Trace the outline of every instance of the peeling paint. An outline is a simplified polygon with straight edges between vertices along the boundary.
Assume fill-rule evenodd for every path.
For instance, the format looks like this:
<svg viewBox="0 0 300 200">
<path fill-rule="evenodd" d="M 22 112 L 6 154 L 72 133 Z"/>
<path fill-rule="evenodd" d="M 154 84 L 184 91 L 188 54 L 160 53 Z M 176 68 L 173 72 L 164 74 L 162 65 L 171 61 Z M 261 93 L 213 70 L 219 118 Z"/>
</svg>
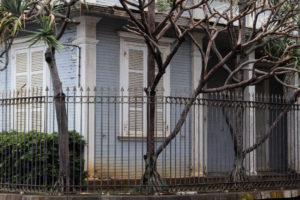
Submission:
<svg viewBox="0 0 300 200">
<path fill-rule="evenodd" d="M 239 194 L 238 196 L 240 200 L 254 200 L 254 195 L 251 193 L 242 193 L 244 194 Z"/>
<path fill-rule="evenodd" d="M 271 192 L 271 198 L 276 198 L 276 199 L 280 198 L 284 198 L 283 192 Z"/>
</svg>

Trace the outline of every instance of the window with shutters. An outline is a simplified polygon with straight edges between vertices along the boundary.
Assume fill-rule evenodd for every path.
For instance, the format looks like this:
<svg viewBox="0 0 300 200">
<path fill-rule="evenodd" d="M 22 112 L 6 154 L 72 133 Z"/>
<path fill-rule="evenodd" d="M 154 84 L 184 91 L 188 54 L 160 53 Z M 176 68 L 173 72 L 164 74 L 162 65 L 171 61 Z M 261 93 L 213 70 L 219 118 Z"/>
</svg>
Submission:
<svg viewBox="0 0 300 200">
<path fill-rule="evenodd" d="M 25 49 L 19 48 L 13 49 L 12 54 L 12 78 L 11 76 L 12 83 L 12 87 L 16 92 L 16 97 L 18 98 L 15 110 L 12 116 L 14 116 L 13 123 L 12 127 L 18 131 L 26 131 L 33 130 L 42 131 L 43 109 L 43 105 L 41 101 L 44 89 L 45 83 L 44 60 L 44 47 L 28 47 Z M 33 97 L 30 101 L 22 102 L 21 97 Z"/>
<path fill-rule="evenodd" d="M 121 95 L 123 95 L 126 102 L 123 106 L 121 114 L 121 134 L 126 137 L 146 137 L 146 121 L 147 117 L 146 106 L 147 101 L 144 89 L 147 85 L 147 48 L 144 43 L 124 41 L 121 40 L 121 45 L 120 78 L 120 82 L 121 86 L 124 90 Z M 169 89 L 170 85 L 169 76 L 170 74 L 168 70 L 157 86 L 157 95 L 155 115 L 155 133 L 156 137 L 164 137 L 168 135 L 169 129 L 169 110 L 165 101 L 165 96 L 169 96 Z M 166 57 L 168 51 L 168 46 L 161 47 Z M 156 67 L 156 73 L 159 71 Z"/>
</svg>

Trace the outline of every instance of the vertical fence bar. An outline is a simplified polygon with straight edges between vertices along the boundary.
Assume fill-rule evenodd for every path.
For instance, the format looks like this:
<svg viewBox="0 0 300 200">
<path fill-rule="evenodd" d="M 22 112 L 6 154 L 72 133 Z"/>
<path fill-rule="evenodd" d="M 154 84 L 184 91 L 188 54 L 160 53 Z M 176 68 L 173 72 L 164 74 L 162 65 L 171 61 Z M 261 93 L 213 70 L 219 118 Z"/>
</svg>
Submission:
<svg viewBox="0 0 300 200">
<path fill-rule="evenodd" d="M 100 186 L 101 190 L 100 188 L 101 193 L 103 193 L 103 137 L 104 139 L 103 130 L 103 88 L 101 88 L 100 91 L 100 119 L 101 117 L 100 124 L 100 138 L 101 142 L 100 147 L 100 172 L 101 176 L 100 181 Z"/>
<path fill-rule="evenodd" d="M 48 87 L 46 87 L 45 92 L 44 110 L 44 135 L 45 139 L 44 144 L 44 163 L 43 167 L 44 171 L 44 190 L 47 191 L 48 191 L 48 156 L 48 134 L 49 116 L 49 96 L 49 91 Z"/>
<path fill-rule="evenodd" d="M 197 154 L 195 147 L 197 146 L 196 135 L 196 121 L 199 121 L 196 118 L 196 110 L 197 98 L 193 104 L 192 111 L 192 131 L 190 131 L 192 136 L 191 135 L 190 142 L 190 152 L 192 156 L 192 162 L 190 168 L 191 173 L 190 173 L 193 180 L 192 184 L 196 185 L 196 152 Z"/>
<path fill-rule="evenodd" d="M 83 89 L 81 86 L 80 91 L 80 129 L 79 127 L 80 133 L 80 137 L 83 137 Z M 83 167 L 82 164 L 82 144 L 83 146 L 81 139 L 80 142 L 80 149 L 79 153 L 80 159 L 80 164 L 79 168 L 80 166 L 79 175 L 80 175 L 79 182 L 79 191 L 82 192 L 82 174 L 84 165 Z"/>
<path fill-rule="evenodd" d="M 128 150 L 127 155 L 127 188 L 126 186 L 127 190 L 131 189 L 129 188 L 130 182 L 130 134 L 132 130 L 131 129 L 130 110 L 131 112 L 130 107 L 132 103 L 131 101 L 132 101 L 131 97 L 129 95 L 128 97 L 128 106 L 127 111 L 128 109 L 128 114 L 127 118 L 128 120 L 127 124 L 128 122 L 128 126 L 127 139 L 128 139 L 127 146 Z M 130 89 L 131 91 L 130 87 L 128 90 L 128 94 L 130 94 Z M 133 96 L 132 98 L 134 98 Z"/>
<path fill-rule="evenodd" d="M 9 179 L 8 184 L 9 182 L 9 188 L 11 189 L 15 189 L 13 188 L 12 179 L 12 172 L 13 160 L 12 156 L 8 156 L 11 158 L 9 158 L 10 162 L 9 167 Z M 12 146 L 12 142 L 13 138 L 12 140 L 14 133 L 15 135 L 15 122 L 13 119 L 12 130 L 13 130 L 12 134 L 9 134 L 9 153 L 11 153 L 12 149 L 11 150 Z M 14 120 L 15 117 L 15 108 L 17 104 L 17 99 L 15 97 L 15 92 L 13 92 L 13 98 L 15 98 L 11 101 L 13 101 L 12 112 L 12 116 Z"/>
<path fill-rule="evenodd" d="M 124 88 L 121 88 L 121 121 L 120 119 L 121 127 L 121 138 L 124 138 L 124 117 L 123 119 L 124 115 Z M 124 179 L 123 173 L 124 167 L 123 169 L 123 164 L 124 158 L 123 160 L 124 152 L 124 146 L 122 141 L 121 144 L 121 183 L 120 181 L 121 189 L 122 193 L 123 191 L 123 177 Z"/>
<path fill-rule="evenodd" d="M 167 116 L 167 97 L 163 97 L 165 96 L 161 97 L 163 98 L 163 111 L 164 119 L 163 117 L 165 124 L 164 122 L 163 129 L 163 137 L 162 142 L 164 141 L 167 136 L 168 126 L 169 126 L 171 125 L 167 123 L 171 121 L 169 120 L 168 122 L 168 117 L 169 117 L 171 116 Z M 166 151 L 163 151 L 162 158 L 162 176 L 165 180 L 166 176 L 166 162 L 167 162 L 166 160 L 167 156 Z"/>
<path fill-rule="evenodd" d="M 137 120 L 137 116 L 138 118 L 137 114 L 138 110 L 137 112 L 138 106 L 138 97 L 137 88 L 134 88 L 134 95 L 135 93 L 134 100 L 134 129 L 135 129 L 134 132 L 134 162 L 135 166 L 134 167 L 134 185 L 136 188 L 137 184 L 136 180 L 137 176 L 136 178 L 137 168 L 137 125 L 138 127 Z M 143 130 L 140 131 L 143 133 Z M 130 121 L 130 118 L 129 119 Z M 129 161 L 130 163 L 130 160 Z"/>
<path fill-rule="evenodd" d="M 113 171 L 114 177 L 114 183 L 113 181 L 114 187 L 114 191 L 116 191 L 117 187 L 116 189 L 117 184 L 116 182 L 117 176 L 117 172 L 116 174 L 117 170 L 117 104 L 119 99 L 117 94 L 118 92 L 117 88 L 114 88 L 114 95 L 113 99 L 114 107 L 114 173 Z"/>
<path fill-rule="evenodd" d="M 146 134 L 144 130 L 145 130 L 146 127 L 144 125 L 144 120 L 146 120 L 144 116 L 144 112 L 145 112 L 144 108 L 145 104 L 145 96 L 143 95 L 141 97 L 141 106 L 142 112 L 141 110 L 142 120 L 142 126 L 141 131 L 142 129 L 141 144 L 141 149 L 142 147 L 141 156 L 142 161 L 141 169 L 141 173 L 144 174 L 144 161 L 143 159 L 145 154 L 144 151 L 144 138 L 146 138 Z M 144 93 L 143 89 L 144 88 L 140 89 L 142 94 Z M 142 183 L 142 179 L 140 183 L 141 185 Z"/>
<path fill-rule="evenodd" d="M 107 95 L 106 99 L 107 103 L 107 184 L 106 182 L 107 186 L 107 189 L 111 189 L 110 186 L 110 180 L 109 182 L 110 174 L 110 150 L 109 152 L 110 146 L 110 116 L 111 118 L 110 109 L 110 88 L 107 88 Z"/>
<path fill-rule="evenodd" d="M 75 154 L 76 156 L 75 151 L 75 137 L 73 137 L 73 142 L 72 149 L 74 156 L 73 154 L 72 169 L 71 167 L 72 171 L 72 188 L 74 193 L 76 191 L 75 178 Z M 73 127 L 74 131 L 78 132 L 77 131 L 79 130 L 76 130 L 76 123 L 77 119 L 76 115 L 78 111 L 77 112 L 76 106 L 77 108 L 76 104 L 77 96 L 76 97 L 77 90 L 75 86 L 73 89 L 73 108 L 74 112 L 73 119 Z"/>
<path fill-rule="evenodd" d="M 90 139 L 89 135 L 90 127 L 90 96 L 90 89 L 88 86 L 87 91 L 87 95 L 86 110 L 87 108 L 86 114 L 86 133 L 87 145 L 85 149 L 86 149 L 86 170 L 88 174 L 87 175 L 87 186 L 86 191 L 89 192 L 89 180 L 90 176 L 89 163 L 89 153 Z"/>
<path fill-rule="evenodd" d="M 188 115 L 186 115 L 186 119 L 182 127 L 183 131 L 182 135 L 180 135 L 180 140 L 181 142 L 183 137 L 183 146 L 184 150 L 183 155 L 184 159 L 183 174 L 183 182 L 185 185 L 188 184 L 187 179 L 187 170 L 188 166 L 187 155 L 187 142 L 188 138 L 187 127 Z M 185 95 L 185 90 L 183 90 L 183 95 L 182 100 L 183 102 L 181 106 L 183 107 L 179 110 L 183 110 L 187 103 L 187 100 Z"/>
<path fill-rule="evenodd" d="M 96 192 L 96 171 L 97 173 L 96 166 L 97 168 L 96 163 L 97 155 L 96 157 L 97 148 L 96 150 L 97 146 L 97 142 L 96 142 L 98 138 L 97 137 L 97 124 L 96 126 L 97 122 L 97 89 L 95 86 L 94 91 L 94 102 L 93 100 L 94 106 L 94 133 L 93 131 L 94 137 L 94 144 L 93 142 L 94 148 L 94 161 L 93 165 L 94 163 L 93 180 L 93 192 Z M 75 111 L 74 112 L 75 114 Z"/>
<path fill-rule="evenodd" d="M 5 92 L 1 91 L 0 96 L 1 96 L 0 103 L 1 114 L 0 116 L 1 116 L 0 120 L 1 126 L 1 142 L 0 140 L 1 146 L 1 156 L 0 161 L 1 163 L 5 161 L 3 161 L 3 156 L 4 152 L 3 154 L 4 138 L 4 125 L 5 119 L 4 121 L 5 117 L 4 116 L 6 115 L 4 107 L 4 93 Z M 1 173 L 0 176 L 0 187 L 3 187 L 3 167 L 1 167 L 0 172 Z"/>
<path fill-rule="evenodd" d="M 42 182 L 43 175 L 42 171 L 42 161 L 43 157 L 42 148 L 42 140 L 43 142 L 42 135 L 42 128 L 43 124 L 42 117 L 43 115 L 41 114 L 45 111 L 42 110 L 43 97 L 42 96 L 42 88 L 40 88 L 39 91 L 39 99 L 40 101 L 38 105 L 39 109 L 40 110 L 36 113 L 39 113 L 39 128 L 38 126 L 39 132 L 39 164 L 39 175 L 38 173 L 39 179 L 38 183 L 39 185 L 39 191 L 42 191 L 43 187 Z"/>
<path fill-rule="evenodd" d="M 178 149 L 177 147 L 178 137 L 175 137 L 174 146 L 174 185 L 176 190 L 177 188 L 177 182 L 176 178 L 177 178 L 176 174 L 177 168 L 177 153 Z M 182 172 L 182 145 L 181 147 L 182 143 L 180 139 L 179 140 L 179 168 L 180 174 L 179 172 L 180 180 L 179 184 L 181 184 Z M 181 112 L 182 104 L 182 98 L 180 95 L 179 100 L 179 112 Z M 175 125 L 178 120 L 177 112 L 177 108 L 175 111 Z M 180 129 L 179 134 L 179 138 L 180 138 L 182 133 L 182 129 Z M 172 159 L 173 154 L 171 151 L 170 153 L 171 161 Z M 172 175 L 170 178 L 170 182 L 172 182 Z M 171 146 L 170 147 L 171 149 Z M 172 170 L 172 167 L 171 168 Z"/>
<path fill-rule="evenodd" d="M 55 175 L 55 164 L 54 166 L 55 158 L 55 142 L 56 142 L 55 139 L 56 139 L 54 135 L 55 129 L 55 113 L 56 113 L 55 109 L 55 105 L 54 92 L 52 88 L 52 97 L 51 95 L 52 103 L 51 101 L 52 105 L 52 131 L 53 135 L 52 146 L 52 154 L 51 152 L 52 160 L 52 185 L 51 183 L 52 187 L 51 186 L 52 190 L 55 190 L 54 186 L 55 180 L 56 182 L 55 176 L 57 176 L 57 171 Z"/>
</svg>

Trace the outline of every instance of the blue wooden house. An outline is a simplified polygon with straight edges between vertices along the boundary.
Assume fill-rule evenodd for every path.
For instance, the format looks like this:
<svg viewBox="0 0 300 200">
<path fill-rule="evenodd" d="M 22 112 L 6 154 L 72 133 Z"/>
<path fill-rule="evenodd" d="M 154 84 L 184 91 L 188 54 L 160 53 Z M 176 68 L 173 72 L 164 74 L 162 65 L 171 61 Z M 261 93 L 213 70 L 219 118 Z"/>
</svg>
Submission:
<svg viewBox="0 0 300 200">
<path fill-rule="evenodd" d="M 85 156 L 85 169 L 89 171 L 89 179 L 134 179 L 140 178 L 144 169 L 143 156 L 146 151 L 146 115 L 143 94 L 143 90 L 147 81 L 146 77 L 147 47 L 142 38 L 126 31 L 123 27 L 128 23 L 128 18 L 117 0 L 88 0 L 90 10 L 78 16 L 79 25 L 70 26 L 60 42 L 64 45 L 57 54 L 57 64 L 65 92 L 69 98 L 68 105 L 69 129 L 77 131 L 84 136 L 88 143 Z M 234 154 L 232 141 L 226 121 L 221 111 L 221 105 L 211 103 L 217 96 L 200 96 L 199 102 L 193 107 L 180 133 L 159 158 L 158 168 L 163 176 L 169 178 L 203 177 L 216 174 L 221 175 L 230 173 L 233 165 Z M 180 48 L 171 63 L 159 86 L 159 97 L 172 97 L 168 99 L 163 98 L 157 108 L 156 144 L 158 145 L 170 132 L 174 126 L 184 105 L 184 99 L 179 100 L 174 97 L 187 97 L 196 85 L 201 65 L 201 55 L 191 41 L 187 40 Z M 25 89 L 42 88 L 41 96 L 48 96 L 51 92 L 50 75 L 44 60 L 45 45 L 41 43 L 29 47 L 26 38 L 22 37 L 15 40 L 10 53 L 10 63 L 7 70 L 0 73 L 0 89 L 4 91 Z M 244 165 L 248 174 L 253 175 L 266 171 L 275 170 L 282 172 L 292 169 L 296 171 L 300 170 L 300 164 L 298 159 L 299 151 L 295 150 L 300 144 L 294 133 L 300 132 L 299 126 L 295 126 L 295 112 L 286 117 L 276 130 L 277 134 L 258 150 L 248 154 Z M 27 131 L 34 129 L 43 131 L 52 132 L 56 130 L 53 107 L 42 105 L 41 107 L 21 108 L 16 108 L 15 117 L 19 124 L 13 127 L 10 123 L 1 123 L 2 129 L 15 129 Z M 250 106 L 246 108 L 249 116 L 244 119 L 249 124 L 245 128 L 245 145 L 252 145 L 270 124 L 276 113 L 263 110 L 259 111 Z M 246 89 L 247 101 L 256 101 L 256 94 L 265 92 L 269 94 L 282 94 L 282 88 L 270 80 L 256 87 L 250 87 Z M 171 32 L 166 37 L 162 39 L 160 44 L 166 55 L 171 50 L 174 39 Z M 208 83 L 212 87 L 222 84 L 224 72 L 220 72 Z M 226 36 L 217 40 L 220 50 L 227 52 Z M 207 42 L 202 33 L 195 33 L 195 37 L 205 46 Z M 216 2 L 216 6 L 222 8 L 223 2 Z M 293 128 L 289 128 L 288 123 L 293 123 Z M 272 151 L 280 147 L 280 151 Z M 211 65 L 215 64 L 212 58 Z M 50 91 L 46 92 L 47 86 Z"/>
</svg>

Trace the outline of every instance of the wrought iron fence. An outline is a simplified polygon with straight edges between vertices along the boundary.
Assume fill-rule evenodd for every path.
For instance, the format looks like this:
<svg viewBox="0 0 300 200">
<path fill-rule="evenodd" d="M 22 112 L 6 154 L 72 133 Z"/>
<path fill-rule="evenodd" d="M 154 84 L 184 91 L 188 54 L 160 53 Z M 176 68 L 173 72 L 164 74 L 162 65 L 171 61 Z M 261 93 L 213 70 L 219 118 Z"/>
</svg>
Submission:
<svg viewBox="0 0 300 200">
<path fill-rule="evenodd" d="M 195 100 L 179 133 L 157 158 L 157 169 L 165 183 L 165 188 L 171 191 L 194 190 L 200 192 L 232 190 L 244 190 L 268 188 L 299 187 L 300 157 L 300 116 L 299 102 L 292 105 L 287 104 L 285 97 L 278 95 L 266 95 L 256 94 L 240 96 L 233 92 L 204 94 Z M 66 104 L 69 130 L 70 192 L 101 193 L 133 193 L 139 191 L 141 184 L 141 179 L 145 169 L 143 157 L 146 153 L 146 126 L 147 114 L 146 110 L 147 100 L 142 90 L 126 90 L 98 88 L 94 90 L 66 89 L 64 100 Z M 57 122 L 55 112 L 55 98 L 49 89 L 13 92 L 3 92 L 0 101 L 0 184 L 1 190 L 16 191 L 33 191 L 54 192 L 58 191 L 59 166 Z M 181 90 L 173 90 L 170 96 L 158 96 L 155 102 L 156 106 L 155 115 L 155 150 L 171 134 L 184 108 L 189 101 L 189 93 Z M 231 176 L 236 156 L 233 137 L 239 133 L 243 141 L 243 150 L 248 149 L 263 138 L 272 125 L 275 125 L 270 134 L 263 143 L 254 150 L 245 154 L 243 162 L 243 179 L 233 180 Z M 241 114 L 237 115 L 237 109 L 242 109 Z M 288 111 L 284 112 L 287 107 Z"/>
</svg>

